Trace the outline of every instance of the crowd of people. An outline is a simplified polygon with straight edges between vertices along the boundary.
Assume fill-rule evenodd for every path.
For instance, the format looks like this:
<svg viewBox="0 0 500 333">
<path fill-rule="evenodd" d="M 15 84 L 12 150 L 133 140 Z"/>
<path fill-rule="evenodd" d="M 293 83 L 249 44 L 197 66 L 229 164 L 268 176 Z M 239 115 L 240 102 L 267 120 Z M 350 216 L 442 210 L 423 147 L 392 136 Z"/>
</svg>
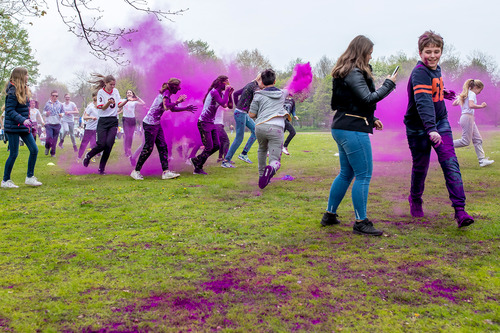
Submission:
<svg viewBox="0 0 500 333">
<path fill-rule="evenodd" d="M 136 108 L 146 103 L 130 89 L 123 100 L 120 96 L 114 77 L 95 74 L 92 82 L 94 89 L 93 100 L 81 115 L 85 125 L 80 147 L 76 145 L 74 120 L 80 111 L 67 93 L 62 104 L 58 99 L 58 92 L 54 90 L 40 114 L 36 101 L 31 100 L 31 92 L 27 84 L 28 74 L 25 68 L 15 68 L 6 87 L 4 131 L 9 142 L 9 152 L 1 187 L 17 188 L 10 177 L 18 153 L 20 140 L 25 143 L 30 152 L 25 184 L 35 186 L 43 185 L 34 175 L 38 149 L 35 141 L 37 132 L 45 143 L 45 154 L 55 156 L 57 147 L 63 148 L 65 138 L 69 134 L 73 148 L 86 168 L 94 157 L 100 155 L 98 172 L 103 175 L 118 132 L 119 114 L 123 113 L 124 153 L 134 168 L 130 175 L 134 180 L 143 180 L 141 169 L 156 145 L 162 169 L 162 179 L 176 178 L 181 175 L 169 169 L 169 150 L 161 120 L 165 112 L 196 112 L 196 105 L 179 106 L 187 100 L 186 94 L 173 98 L 181 89 L 181 80 L 173 77 L 163 84 L 142 121 L 144 137 L 138 149 L 132 154 L 133 137 L 137 125 Z M 478 80 L 467 80 L 460 95 L 445 89 L 439 63 L 444 44 L 443 38 L 431 30 L 418 37 L 418 48 L 420 59 L 410 75 L 408 85 L 408 104 L 404 122 L 408 143 L 412 158 L 411 181 L 408 200 L 411 215 L 416 218 L 424 216 L 422 197 L 432 149 L 436 151 L 445 179 L 458 227 L 466 227 L 475 221 L 465 210 L 465 196 L 461 174 L 454 148 L 468 146 L 472 140 L 481 166 L 490 165 L 493 161 L 486 158 L 482 146 L 482 140 L 474 120 L 474 109 L 486 108 L 486 103 L 478 104 L 476 97 L 485 86 Z M 258 186 L 263 190 L 280 168 L 282 154 L 289 154 L 288 145 L 296 133 L 291 121 L 297 119 L 292 92 L 275 87 L 276 75 L 272 69 L 266 69 L 236 92 L 225 75 L 218 76 L 209 87 L 203 100 L 203 106 L 197 123 L 201 144 L 191 147 L 191 153 L 184 152 L 196 175 L 207 175 L 204 166 L 209 157 L 219 151 L 218 160 L 223 168 L 234 168 L 233 157 L 243 141 L 245 128 L 250 129 L 250 136 L 237 158 L 251 165 L 248 153 L 254 142 L 258 140 Z M 375 114 L 377 103 L 388 96 L 396 87 L 397 71 L 387 77 L 379 89 L 375 87 L 370 61 L 374 43 L 361 34 L 353 39 L 332 70 L 332 92 L 331 107 L 334 112 L 331 133 L 339 149 L 340 172 L 331 185 L 327 207 L 320 224 L 326 226 L 340 224 L 337 211 L 353 179 L 352 196 L 355 218 L 353 232 L 357 234 L 380 236 L 384 232 L 375 228 L 367 215 L 367 202 L 373 167 L 370 137 L 374 129 L 383 130 L 383 123 Z M 462 139 L 453 140 L 444 99 L 456 99 L 452 104 L 462 106 Z M 231 145 L 225 129 L 221 109 L 234 109 L 235 137 Z M 186 151 L 186 147 L 179 145 L 178 151 Z M 88 144 L 92 149 L 85 154 Z M 285 131 L 290 133 L 285 141 Z"/>
</svg>

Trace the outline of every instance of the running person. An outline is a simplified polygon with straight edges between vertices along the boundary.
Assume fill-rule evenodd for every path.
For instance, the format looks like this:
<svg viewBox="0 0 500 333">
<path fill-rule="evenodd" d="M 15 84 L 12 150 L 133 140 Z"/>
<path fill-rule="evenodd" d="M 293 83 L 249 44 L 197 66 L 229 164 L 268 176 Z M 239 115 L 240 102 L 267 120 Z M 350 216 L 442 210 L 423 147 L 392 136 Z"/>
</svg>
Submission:
<svg viewBox="0 0 500 333">
<path fill-rule="evenodd" d="M 480 94 L 484 87 L 484 84 L 479 80 L 469 79 L 464 84 L 462 92 L 453 103 L 454 106 L 461 105 L 462 113 L 460 120 L 460 125 L 462 128 L 462 138 L 453 141 L 454 147 L 459 148 L 468 146 L 472 140 L 480 167 L 483 167 L 494 163 L 494 160 L 489 160 L 485 155 L 482 145 L 482 139 L 474 119 L 474 110 L 486 108 L 487 104 L 484 102 L 478 105 L 476 95 Z"/>
<path fill-rule="evenodd" d="M 30 119 L 32 123 L 31 130 L 31 132 L 36 143 L 36 137 L 39 125 L 40 124 L 41 126 L 45 126 L 45 123 L 42 117 L 40 112 L 36 107 L 36 101 L 31 99 L 30 104 Z"/>
<path fill-rule="evenodd" d="M 99 172 L 102 176 L 103 174 L 113 146 L 115 142 L 118 126 L 117 110 L 122 107 L 129 101 L 125 100 L 119 103 L 121 99 L 118 90 L 115 88 L 116 82 L 115 78 L 111 75 L 105 76 L 98 74 L 94 74 L 95 79 L 89 82 L 94 84 L 94 89 L 98 90 L 97 95 L 97 107 L 100 111 L 97 127 L 97 146 L 87 153 L 83 161 L 83 166 L 88 167 L 91 158 L 103 151 L 100 161 L 99 168 Z"/>
<path fill-rule="evenodd" d="M 85 122 L 85 129 L 81 143 L 78 153 L 78 159 L 81 159 L 89 143 L 92 150 L 96 145 L 96 133 L 99 115 L 99 110 L 97 107 L 97 93 L 94 92 L 92 95 L 93 100 L 86 108 L 82 117 Z"/>
<path fill-rule="evenodd" d="M 252 132 L 242 152 L 238 157 L 239 159 L 251 164 L 252 162 L 247 155 L 249 151 L 256 139 L 255 130 L 255 121 L 249 117 L 248 112 L 254 96 L 255 91 L 263 87 L 260 72 L 259 75 L 251 82 L 241 89 L 233 93 L 235 107 L 234 116 L 236 127 L 236 135 L 221 165 L 223 168 L 230 168 L 234 167 L 231 162 L 233 156 L 243 141 L 244 136 L 245 126 Z"/>
<path fill-rule="evenodd" d="M 46 137 L 45 150 L 45 155 L 49 155 L 49 150 L 52 157 L 55 156 L 58 137 L 61 129 L 61 119 L 64 114 L 64 110 L 62 104 L 58 100 L 58 94 L 57 90 L 52 90 L 50 99 L 47 102 L 44 108 L 45 118 Z"/>
<path fill-rule="evenodd" d="M 216 113 L 219 106 L 232 108 L 233 106 L 232 94 L 234 90 L 229 84 L 228 76 L 221 75 L 215 79 L 209 88 L 203 100 L 204 104 L 203 110 L 200 116 L 197 124 L 201 137 L 202 142 L 204 146 L 204 150 L 197 156 L 190 159 L 194 167 L 194 174 L 206 175 L 207 173 L 203 170 L 203 166 L 208 158 L 219 149 L 219 138 L 214 123 Z M 224 96 L 221 95 L 224 90 Z"/>
<path fill-rule="evenodd" d="M 289 144 L 296 134 L 296 132 L 291 121 L 289 121 L 288 117 L 285 117 L 285 126 L 284 131 L 288 131 L 289 133 L 283 145 L 282 152 L 287 155 L 291 155 L 290 154 L 287 148 Z M 284 107 L 288 114 L 289 114 L 291 118 L 292 116 L 297 120 L 299 119 L 296 115 L 295 101 L 294 100 L 290 94 L 285 99 Z"/>
<path fill-rule="evenodd" d="M 181 89 L 180 85 L 181 81 L 175 78 L 171 78 L 166 85 L 166 90 L 163 90 L 165 94 L 160 93 L 162 99 L 158 106 L 158 96 L 152 106 L 149 110 L 143 121 L 145 141 L 144 145 L 135 167 L 130 176 L 137 180 L 143 180 L 143 176 L 139 173 L 143 165 L 152 153 L 155 143 L 158 150 L 163 172 L 162 179 L 169 179 L 178 177 L 181 175 L 168 169 L 168 147 L 165 140 L 165 136 L 160 121 L 164 112 L 168 110 L 175 112 L 187 111 L 193 113 L 198 107 L 191 105 L 184 107 L 177 107 L 177 105 L 186 100 L 186 95 L 182 95 L 178 97 L 176 102 L 171 102 L 171 95 L 175 94 Z"/>
<path fill-rule="evenodd" d="M 141 98 L 136 96 L 135 92 L 131 90 L 127 90 L 126 96 L 129 101 L 123 108 L 123 112 L 122 119 L 124 135 L 124 147 L 125 155 L 130 158 L 132 156 L 131 151 L 132 143 L 135 130 L 136 126 L 136 108 L 138 105 L 141 106 L 145 104 Z"/>
<path fill-rule="evenodd" d="M 64 97 L 66 102 L 63 103 L 64 115 L 62 119 L 62 125 L 61 138 L 59 144 L 59 146 L 62 150 L 63 146 L 64 140 L 67 134 L 70 136 L 73 146 L 74 151 L 77 152 L 78 150 L 76 143 L 74 132 L 74 116 L 79 114 L 78 108 L 74 102 L 70 101 L 70 96 L 67 92 Z"/>
</svg>

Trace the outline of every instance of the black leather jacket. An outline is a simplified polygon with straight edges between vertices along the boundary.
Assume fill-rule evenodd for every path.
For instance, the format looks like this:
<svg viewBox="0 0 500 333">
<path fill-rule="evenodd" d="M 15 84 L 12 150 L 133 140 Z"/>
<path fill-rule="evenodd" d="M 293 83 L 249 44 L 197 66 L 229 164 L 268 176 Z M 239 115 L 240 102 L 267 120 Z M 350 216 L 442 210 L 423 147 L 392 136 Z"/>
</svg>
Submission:
<svg viewBox="0 0 500 333">
<path fill-rule="evenodd" d="M 334 116 L 331 128 L 371 133 L 373 133 L 374 121 L 378 119 L 373 116 L 376 108 L 376 103 L 386 97 L 396 86 L 393 81 L 386 79 L 380 88 L 376 90 L 373 80 L 358 68 L 354 68 L 345 78 L 334 78 L 333 82 L 331 106 L 333 111 L 337 111 Z"/>
</svg>

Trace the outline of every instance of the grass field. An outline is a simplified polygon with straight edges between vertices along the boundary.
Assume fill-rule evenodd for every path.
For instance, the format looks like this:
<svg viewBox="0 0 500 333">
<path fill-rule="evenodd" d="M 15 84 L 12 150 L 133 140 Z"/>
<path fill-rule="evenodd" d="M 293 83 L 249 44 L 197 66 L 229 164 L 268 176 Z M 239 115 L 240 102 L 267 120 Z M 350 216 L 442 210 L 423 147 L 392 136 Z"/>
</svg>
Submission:
<svg viewBox="0 0 500 333">
<path fill-rule="evenodd" d="M 367 214 L 386 233 L 381 237 L 365 237 L 352 234 L 353 215 L 349 192 L 339 210 L 342 225 L 322 228 L 319 223 L 325 208 L 331 183 L 339 169 L 336 145 L 329 133 L 298 133 L 289 148 L 292 155 L 283 157 L 282 168 L 266 189 L 260 191 L 257 185 L 257 167 L 237 160 L 236 169 L 222 169 L 212 161 L 207 168 L 208 176 L 193 175 L 188 166 L 176 180 L 161 180 L 158 174 L 137 182 L 127 175 L 131 168 L 118 175 L 71 175 L 40 151 L 35 174 L 44 185 L 33 189 L 23 184 L 28 156 L 26 147 L 22 147 L 11 178 L 20 189 L 0 189 L 0 332 L 333 332 L 422 332 L 500 332 L 500 224 L 500 131 L 483 132 L 485 149 L 496 164 L 479 169 L 473 149 L 457 149 L 467 196 L 468 210 L 477 222 L 463 230 L 456 227 L 441 171 L 436 160 L 432 163 L 424 196 L 426 218 L 411 219 L 407 201 L 410 164 L 407 159 L 384 162 L 375 160 Z M 0 165 L 2 169 L 7 156 L 6 146 L 0 143 Z M 110 163 L 120 157 L 122 143 L 118 141 Z M 257 143 L 248 156 L 256 162 Z M 381 152 L 385 149 L 374 136 L 373 141 Z M 286 175 L 294 176 L 294 181 L 279 180 Z M 159 164 L 156 156 L 149 163 Z"/>
</svg>

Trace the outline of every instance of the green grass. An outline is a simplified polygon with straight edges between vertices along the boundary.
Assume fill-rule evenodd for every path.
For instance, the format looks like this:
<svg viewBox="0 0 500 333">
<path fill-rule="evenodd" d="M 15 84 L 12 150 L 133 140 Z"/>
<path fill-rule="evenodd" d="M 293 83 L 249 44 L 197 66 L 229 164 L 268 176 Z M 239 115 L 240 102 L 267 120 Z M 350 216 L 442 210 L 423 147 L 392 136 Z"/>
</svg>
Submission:
<svg viewBox="0 0 500 333">
<path fill-rule="evenodd" d="M 299 133 L 289 147 L 292 156 L 283 156 L 282 168 L 266 190 L 257 189 L 257 164 L 249 165 L 237 160 L 237 169 L 222 169 L 212 162 L 207 168 L 209 176 L 192 175 L 187 167 L 179 179 L 162 181 L 159 176 L 148 176 L 141 183 L 125 175 L 69 175 L 58 166 L 47 166 L 50 161 L 41 148 L 35 174 L 45 184 L 37 189 L 23 185 L 27 161 L 27 149 L 22 147 L 11 178 L 20 189 L 0 189 L 0 332 L 166 332 L 194 331 L 259 332 L 389 331 L 394 332 L 479 332 L 500 330 L 499 228 L 500 164 L 500 133 L 492 131 L 484 133 L 485 149 L 496 163 L 486 168 L 478 168 L 473 148 L 457 150 L 467 195 L 468 210 L 477 222 L 464 230 L 457 229 L 438 162 L 432 162 L 424 196 L 426 218 L 411 219 L 407 201 L 410 165 L 409 161 L 375 162 L 368 206 L 369 216 L 386 234 L 376 239 L 352 234 L 353 214 L 349 191 L 340 208 L 341 225 L 321 229 L 319 222 L 325 208 L 332 180 L 339 171 L 337 148 L 329 133 Z M 0 166 L 4 165 L 7 155 L 5 145 L 0 145 Z M 119 141 L 110 162 L 120 157 L 121 149 Z M 292 181 L 277 180 L 287 174 L 296 178 Z M 249 157 L 256 162 L 256 143 Z"/>
</svg>

